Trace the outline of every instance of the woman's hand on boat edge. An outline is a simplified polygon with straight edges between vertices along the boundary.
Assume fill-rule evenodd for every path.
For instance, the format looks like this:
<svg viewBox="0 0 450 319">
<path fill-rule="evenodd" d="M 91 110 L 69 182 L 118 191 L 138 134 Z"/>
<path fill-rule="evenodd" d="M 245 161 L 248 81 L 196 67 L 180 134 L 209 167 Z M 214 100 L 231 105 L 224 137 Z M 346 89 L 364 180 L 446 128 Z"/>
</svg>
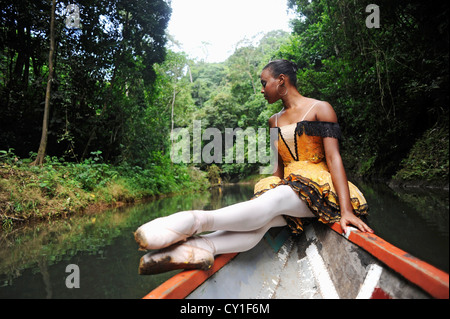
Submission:
<svg viewBox="0 0 450 319">
<path fill-rule="evenodd" d="M 360 219 L 357 217 L 352 213 L 348 213 L 346 214 L 342 214 L 341 217 L 340 221 L 340 225 L 344 233 L 347 234 L 348 229 L 347 226 L 352 225 L 354 226 L 362 232 L 374 233 L 374 231 L 365 223 Z"/>
</svg>

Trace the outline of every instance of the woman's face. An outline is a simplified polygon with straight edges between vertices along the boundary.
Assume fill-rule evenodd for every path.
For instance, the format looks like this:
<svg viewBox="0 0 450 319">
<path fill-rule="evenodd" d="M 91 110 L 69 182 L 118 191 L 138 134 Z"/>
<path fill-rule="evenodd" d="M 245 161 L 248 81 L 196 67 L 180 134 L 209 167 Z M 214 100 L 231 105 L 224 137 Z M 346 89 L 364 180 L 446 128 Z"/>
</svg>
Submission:
<svg viewBox="0 0 450 319">
<path fill-rule="evenodd" d="M 264 96 L 264 97 L 268 102 L 270 104 L 274 103 L 279 100 L 280 96 L 277 90 L 277 88 L 280 84 L 280 80 L 276 78 L 273 77 L 271 70 L 267 69 L 264 69 L 260 76 L 262 87 L 261 92 Z"/>
</svg>

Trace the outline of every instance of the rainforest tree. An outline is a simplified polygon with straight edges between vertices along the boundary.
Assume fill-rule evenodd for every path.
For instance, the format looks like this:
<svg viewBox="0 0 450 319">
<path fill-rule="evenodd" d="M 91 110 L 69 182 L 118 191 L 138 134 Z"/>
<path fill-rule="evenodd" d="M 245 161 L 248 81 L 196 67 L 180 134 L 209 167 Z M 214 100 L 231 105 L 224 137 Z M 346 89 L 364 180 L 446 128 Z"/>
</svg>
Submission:
<svg viewBox="0 0 450 319">
<path fill-rule="evenodd" d="M 54 32 L 54 69 L 49 98 L 48 153 L 80 161 L 93 151 L 102 150 L 106 160 L 114 162 L 121 160 L 125 143 L 130 143 L 129 128 L 134 126 L 149 105 L 147 97 L 157 76 L 152 65 L 164 61 L 166 38 L 165 31 L 172 11 L 165 0 L 137 0 L 129 1 L 81 0 L 70 4 L 76 6 L 80 19 L 76 26 L 67 24 L 69 1 L 56 1 Z M 15 1 L 2 1 L 0 11 L 1 28 L 0 39 L 1 46 L 0 93 L 0 103 L 2 108 L 0 140 L 1 149 L 14 148 L 17 155 L 24 156 L 38 148 L 44 108 L 46 79 L 51 71 L 47 62 L 51 35 L 51 1 L 41 0 L 19 0 Z M 141 134 L 151 134 L 152 127 L 146 126 L 150 131 Z"/>
<path fill-rule="evenodd" d="M 372 1 L 322 0 L 289 0 L 290 7 L 298 12 L 298 19 L 293 22 L 294 32 L 290 43 L 282 47 L 278 56 L 293 60 L 300 66 L 299 79 L 300 91 L 306 95 L 327 100 L 335 107 L 344 132 L 343 151 L 349 164 L 362 175 L 373 175 L 392 176 L 417 139 L 428 129 L 434 126 L 448 128 L 448 55 L 449 51 L 448 18 L 448 4 L 444 2 L 426 3 L 422 1 L 378 0 L 380 28 L 369 28 L 365 23 L 371 11 L 366 9 Z"/>
</svg>

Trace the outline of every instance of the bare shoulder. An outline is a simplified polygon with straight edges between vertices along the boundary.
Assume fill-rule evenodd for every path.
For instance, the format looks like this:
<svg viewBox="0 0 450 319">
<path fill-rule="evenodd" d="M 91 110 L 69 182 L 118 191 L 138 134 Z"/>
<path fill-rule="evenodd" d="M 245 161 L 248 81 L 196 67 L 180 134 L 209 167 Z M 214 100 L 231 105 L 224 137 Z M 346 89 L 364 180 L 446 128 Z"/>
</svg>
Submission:
<svg viewBox="0 0 450 319">
<path fill-rule="evenodd" d="M 273 114 L 269 119 L 268 122 L 270 128 L 272 128 L 276 126 L 276 117 L 278 113 Z"/>
<path fill-rule="evenodd" d="M 316 106 L 316 117 L 318 121 L 329 122 L 337 122 L 337 116 L 331 104 L 325 101 L 319 101 Z"/>
</svg>

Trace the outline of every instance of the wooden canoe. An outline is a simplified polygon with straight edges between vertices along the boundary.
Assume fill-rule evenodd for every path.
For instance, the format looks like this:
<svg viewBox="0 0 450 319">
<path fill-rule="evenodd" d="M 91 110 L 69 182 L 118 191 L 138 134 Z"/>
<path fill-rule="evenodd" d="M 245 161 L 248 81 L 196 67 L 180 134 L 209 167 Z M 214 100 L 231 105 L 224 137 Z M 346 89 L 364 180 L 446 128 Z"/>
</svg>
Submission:
<svg viewBox="0 0 450 319">
<path fill-rule="evenodd" d="M 217 256 L 213 267 L 209 271 L 193 270 L 180 272 L 146 295 L 144 299 L 267 299 L 403 299 L 428 298 L 449 299 L 449 275 L 433 266 L 410 255 L 373 234 L 362 233 L 352 227 L 347 236 L 343 235 L 339 224 L 325 225 L 319 222 L 314 222 L 305 227 L 304 233 L 298 237 L 291 236 L 287 228 L 279 228 L 271 229 L 257 246 L 247 252 L 236 254 L 226 254 Z"/>
</svg>

